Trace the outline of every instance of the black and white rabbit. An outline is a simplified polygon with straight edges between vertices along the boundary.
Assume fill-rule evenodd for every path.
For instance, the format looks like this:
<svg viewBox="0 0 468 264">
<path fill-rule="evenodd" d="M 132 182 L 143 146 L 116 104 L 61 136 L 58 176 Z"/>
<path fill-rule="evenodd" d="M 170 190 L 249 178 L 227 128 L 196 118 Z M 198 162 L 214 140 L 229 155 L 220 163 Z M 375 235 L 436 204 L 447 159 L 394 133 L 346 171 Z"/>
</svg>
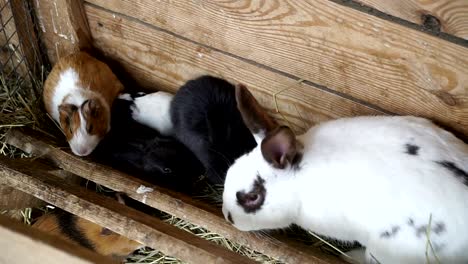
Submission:
<svg viewBox="0 0 468 264">
<path fill-rule="evenodd" d="M 426 119 L 411 116 L 391 117 L 382 116 L 346 118 L 325 122 L 313 127 L 306 133 L 296 137 L 289 127 L 278 127 L 262 112 L 261 108 L 246 88 L 238 87 L 236 93 L 240 110 L 247 125 L 258 140 L 258 146 L 250 152 L 238 158 L 228 170 L 223 193 L 223 211 L 225 218 L 237 228 L 244 231 L 287 227 L 293 223 L 322 235 L 346 241 L 357 241 L 366 248 L 348 253 L 358 261 L 364 263 L 441 263 L 468 263 L 468 145 Z"/>
<path fill-rule="evenodd" d="M 244 123 L 236 105 L 235 86 L 225 80 L 215 77 L 205 75 L 189 81 L 179 89 L 172 101 L 170 112 L 175 137 L 192 151 L 205 167 L 206 171 L 206 176 L 211 183 L 219 184 L 224 182 L 225 174 L 229 166 L 233 163 L 236 158 L 253 149 L 256 145 L 255 140 Z"/>
<path fill-rule="evenodd" d="M 110 132 L 98 146 L 93 156 L 96 160 L 104 163 L 130 174 L 144 177 L 159 184 L 179 190 L 190 190 L 191 186 L 203 172 L 203 167 L 194 155 L 182 144 L 175 139 L 171 137 L 161 135 L 158 131 L 137 122 L 132 117 L 135 107 L 135 101 L 146 95 L 141 92 L 135 95 L 125 94 L 120 95 L 114 102 L 112 109 L 112 128 Z"/>
</svg>

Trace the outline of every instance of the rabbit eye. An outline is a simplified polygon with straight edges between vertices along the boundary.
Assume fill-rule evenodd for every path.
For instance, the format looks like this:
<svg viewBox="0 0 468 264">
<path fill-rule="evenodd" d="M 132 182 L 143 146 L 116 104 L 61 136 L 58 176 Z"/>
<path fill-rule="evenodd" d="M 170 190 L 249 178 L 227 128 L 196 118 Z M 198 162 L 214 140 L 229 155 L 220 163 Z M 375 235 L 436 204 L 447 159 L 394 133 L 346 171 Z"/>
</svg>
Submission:
<svg viewBox="0 0 468 264">
<path fill-rule="evenodd" d="M 265 181 L 258 175 L 254 183 L 250 192 L 246 193 L 244 191 L 240 191 L 236 192 L 237 203 L 243 208 L 246 213 L 254 213 L 259 210 L 262 206 L 265 200 L 266 194 Z"/>
<path fill-rule="evenodd" d="M 259 195 L 254 193 L 250 193 L 245 195 L 245 200 L 248 202 L 255 202 L 257 199 L 258 201 Z"/>
<path fill-rule="evenodd" d="M 171 169 L 166 167 L 166 168 L 163 169 L 163 172 L 166 173 L 170 173 L 173 171 Z"/>
</svg>

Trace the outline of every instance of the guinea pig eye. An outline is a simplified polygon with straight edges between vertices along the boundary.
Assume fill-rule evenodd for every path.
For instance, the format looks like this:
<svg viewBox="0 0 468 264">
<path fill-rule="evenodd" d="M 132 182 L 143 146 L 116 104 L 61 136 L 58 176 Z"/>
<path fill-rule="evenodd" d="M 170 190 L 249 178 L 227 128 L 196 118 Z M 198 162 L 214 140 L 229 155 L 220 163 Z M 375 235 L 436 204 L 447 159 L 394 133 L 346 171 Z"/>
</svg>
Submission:
<svg viewBox="0 0 468 264">
<path fill-rule="evenodd" d="M 172 170 L 171 169 L 166 167 L 166 168 L 163 169 L 163 172 L 168 174 L 172 172 Z"/>
</svg>

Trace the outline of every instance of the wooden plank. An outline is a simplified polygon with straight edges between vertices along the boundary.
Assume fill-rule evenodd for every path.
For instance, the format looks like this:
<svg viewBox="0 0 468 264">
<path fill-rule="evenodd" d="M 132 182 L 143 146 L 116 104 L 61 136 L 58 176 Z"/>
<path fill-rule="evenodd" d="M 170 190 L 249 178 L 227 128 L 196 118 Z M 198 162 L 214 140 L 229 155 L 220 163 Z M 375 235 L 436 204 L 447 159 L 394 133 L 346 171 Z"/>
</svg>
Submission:
<svg viewBox="0 0 468 264">
<path fill-rule="evenodd" d="M 234 228 L 223 218 L 219 209 L 215 211 L 209 206 L 194 200 L 188 196 L 176 193 L 163 188 L 154 186 L 131 176 L 103 166 L 84 160 L 58 148 L 52 142 L 41 135 L 28 129 L 14 129 L 7 134 L 6 142 L 34 155 L 46 158 L 56 163 L 58 167 L 119 192 L 123 192 L 132 198 L 153 207 L 219 234 L 230 240 L 287 263 L 299 263 L 324 264 L 343 263 L 339 259 L 324 253 L 315 248 L 276 240 L 262 238 L 248 232 L 242 232 Z M 153 188 L 152 192 L 140 194 L 136 191 L 141 185 Z"/>
<path fill-rule="evenodd" d="M 26 76 L 28 77 L 39 78 L 42 70 L 41 66 L 43 65 L 42 58 L 40 54 L 39 41 L 37 37 L 35 31 L 35 27 L 31 15 L 30 8 L 27 2 L 22 0 L 9 0 L 10 2 L 14 18 L 19 42 L 23 56 L 24 56 L 28 71 Z"/>
<path fill-rule="evenodd" d="M 326 0 L 286 1 L 168 1 L 141 0 L 136 6 L 132 0 L 87 0 L 87 3 L 100 6 L 116 13 L 121 13 L 162 29 L 205 45 L 267 66 L 329 88 L 381 107 L 396 114 L 411 114 L 432 118 L 468 134 L 468 49 L 422 32 L 405 27 Z M 126 26 L 114 23 L 115 31 L 118 32 Z M 135 60 L 145 60 L 134 55 Z"/>
<path fill-rule="evenodd" d="M 437 27 L 442 32 L 448 33 L 464 39 L 468 39 L 468 1 L 464 0 L 444 0 L 432 1 L 410 0 L 389 1 L 387 0 L 354 0 L 360 3 L 376 9 L 380 11 L 409 21 L 437 31 Z"/>
<path fill-rule="evenodd" d="M 0 183 L 6 184 L 37 197 L 62 209 L 107 228 L 117 233 L 148 246 L 160 250 L 165 253 L 191 263 L 253 263 L 255 262 L 233 252 L 162 221 L 119 203 L 113 199 L 68 183 L 47 172 L 42 168 L 43 164 L 36 166 L 34 160 L 20 159 L 11 159 L 4 157 L 0 157 Z"/>
<path fill-rule="evenodd" d="M 48 57 L 52 65 L 59 58 L 67 55 L 81 49 L 89 49 L 91 46 L 91 37 L 86 17 L 84 13 L 83 4 L 83 0 L 35 0 L 33 2 L 41 33 L 41 38 L 46 48 Z"/>
<path fill-rule="evenodd" d="M 0 247 L 2 250 L 2 254 L 0 254 L 0 263 L 37 263 L 60 264 L 66 263 L 69 264 L 86 264 L 93 263 L 97 264 L 106 263 L 118 263 L 111 259 L 97 254 L 83 247 L 78 247 L 74 244 L 46 233 L 9 219 L 4 216 L 0 215 Z"/>
<path fill-rule="evenodd" d="M 28 74 L 27 61 L 23 58 L 23 54 L 22 50 L 23 46 L 18 35 L 21 28 L 17 28 L 17 23 L 18 15 L 13 12 L 18 10 L 12 10 L 17 6 L 13 4 L 16 0 L 12 1 L 8 0 L 0 0 L 0 73 L 3 78 L 17 81 L 21 79 L 25 81 L 26 84 L 30 84 L 31 80 Z"/>
<path fill-rule="evenodd" d="M 320 90 L 315 87 L 281 75 L 224 54 L 184 40 L 179 39 L 167 33 L 152 29 L 118 15 L 111 14 L 90 6 L 86 6 L 87 13 L 94 41 L 94 46 L 110 57 L 122 63 L 139 83 L 149 89 L 161 89 L 174 92 L 186 81 L 199 75 L 208 73 L 228 79 L 234 82 L 242 82 L 246 84 L 265 108 L 269 109 L 270 113 L 279 119 L 283 119 L 281 115 L 276 113 L 274 95 L 277 94 L 279 110 L 292 126 L 296 132 L 302 132 L 318 122 L 345 116 L 380 114 L 380 112 L 334 94 Z M 288 123 L 284 119 L 281 123 Z"/>
</svg>

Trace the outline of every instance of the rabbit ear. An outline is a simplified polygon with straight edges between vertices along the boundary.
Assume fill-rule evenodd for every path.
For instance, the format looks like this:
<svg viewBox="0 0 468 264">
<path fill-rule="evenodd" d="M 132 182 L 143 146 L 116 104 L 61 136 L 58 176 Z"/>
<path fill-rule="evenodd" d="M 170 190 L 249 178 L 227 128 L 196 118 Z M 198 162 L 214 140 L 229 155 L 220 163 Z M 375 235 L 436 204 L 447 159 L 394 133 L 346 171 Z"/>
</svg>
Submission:
<svg viewBox="0 0 468 264">
<path fill-rule="evenodd" d="M 246 125 L 254 136 L 258 144 L 259 144 L 268 132 L 278 127 L 278 124 L 271 118 L 257 101 L 255 98 L 243 84 L 237 84 L 236 87 L 236 98 L 238 110 L 240 111 L 243 120 Z"/>
<path fill-rule="evenodd" d="M 276 129 L 268 134 L 264 139 L 261 144 L 261 148 L 262 154 L 265 160 L 271 164 L 275 168 L 283 169 L 287 167 L 287 165 L 292 165 L 298 161 L 300 156 L 299 150 L 300 152 L 301 145 L 296 139 L 295 135 L 290 128 L 285 126 L 281 126 Z"/>
</svg>

